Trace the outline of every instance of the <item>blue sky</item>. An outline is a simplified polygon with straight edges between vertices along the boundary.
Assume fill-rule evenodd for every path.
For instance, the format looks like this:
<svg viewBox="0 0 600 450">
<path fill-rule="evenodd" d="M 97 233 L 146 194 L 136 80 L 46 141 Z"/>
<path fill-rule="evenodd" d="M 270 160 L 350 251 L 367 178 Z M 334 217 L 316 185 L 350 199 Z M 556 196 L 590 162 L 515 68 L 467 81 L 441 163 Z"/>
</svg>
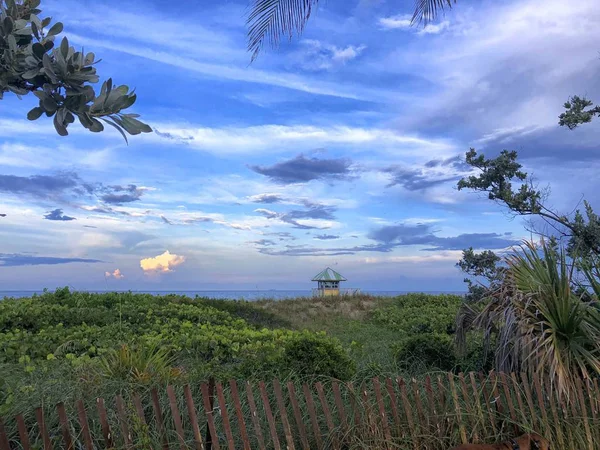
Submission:
<svg viewBox="0 0 600 450">
<path fill-rule="evenodd" d="M 263 289 L 310 288 L 312 276 L 329 265 L 348 278 L 347 286 L 383 290 L 462 290 L 462 276 L 454 266 L 464 247 L 500 250 L 529 236 L 520 219 L 508 216 L 500 207 L 475 194 L 455 190 L 456 181 L 468 171 L 458 158 L 472 146 L 490 156 L 505 148 L 515 149 L 541 186 L 551 185 L 550 205 L 568 213 L 583 195 L 597 205 L 600 123 L 570 131 L 556 125 L 565 100 L 575 93 L 600 101 L 600 14 L 595 1 L 524 0 L 503 2 L 464 0 L 428 28 L 407 26 L 413 2 L 384 0 L 327 0 L 317 9 L 302 38 L 265 52 L 252 65 L 245 49 L 245 17 L 248 1 L 119 2 L 112 0 L 43 0 L 44 12 L 63 23 L 71 42 L 99 55 L 99 75 L 136 88 L 139 97 L 134 109 L 156 132 L 131 138 L 128 146 L 112 129 L 98 136 L 73 125 L 69 138 L 56 136 L 50 121 L 27 122 L 25 115 L 36 99 L 4 97 L 0 110 L 0 214 L 0 286 L 4 289 L 38 289 L 69 285 L 79 289 Z"/>
</svg>

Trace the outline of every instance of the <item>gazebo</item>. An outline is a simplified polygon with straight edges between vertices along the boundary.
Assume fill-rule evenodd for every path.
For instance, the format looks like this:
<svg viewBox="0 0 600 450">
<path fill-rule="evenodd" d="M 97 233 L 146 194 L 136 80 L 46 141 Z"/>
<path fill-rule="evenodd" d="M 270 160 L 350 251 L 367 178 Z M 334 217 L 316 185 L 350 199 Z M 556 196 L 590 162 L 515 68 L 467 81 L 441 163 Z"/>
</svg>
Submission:
<svg viewBox="0 0 600 450">
<path fill-rule="evenodd" d="M 315 276 L 313 277 L 312 281 L 318 281 L 318 288 L 313 289 L 313 295 L 320 296 L 335 296 L 340 295 L 340 288 L 339 286 L 341 281 L 347 281 L 347 279 L 337 272 L 332 269 L 328 267 L 327 268 Z"/>
</svg>

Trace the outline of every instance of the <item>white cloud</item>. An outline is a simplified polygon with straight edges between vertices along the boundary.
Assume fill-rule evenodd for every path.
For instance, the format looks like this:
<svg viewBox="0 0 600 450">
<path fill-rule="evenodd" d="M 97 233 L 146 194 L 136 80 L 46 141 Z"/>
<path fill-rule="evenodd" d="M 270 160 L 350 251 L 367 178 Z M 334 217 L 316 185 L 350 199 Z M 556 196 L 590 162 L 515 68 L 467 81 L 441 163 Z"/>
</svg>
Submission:
<svg viewBox="0 0 600 450">
<path fill-rule="evenodd" d="M 335 45 L 328 44 L 318 40 L 310 39 L 306 39 L 300 42 L 304 45 L 304 48 L 295 53 L 292 58 L 295 63 L 305 70 L 314 71 L 327 70 L 331 70 L 344 65 L 360 56 L 367 46 L 363 45 L 349 45 L 345 47 L 339 47 Z"/>
<path fill-rule="evenodd" d="M 245 127 L 229 127 L 217 128 L 197 127 L 185 124 L 156 124 L 157 133 L 142 137 L 142 139 L 159 140 L 163 142 L 171 141 L 177 144 L 183 144 L 220 154 L 243 154 L 261 151 L 268 153 L 287 152 L 291 150 L 310 150 L 320 146 L 332 145 L 357 146 L 359 151 L 364 151 L 364 145 L 373 145 L 373 150 L 392 151 L 396 158 L 399 154 L 410 155 L 453 155 L 457 149 L 449 140 L 441 138 L 429 139 L 414 135 L 400 133 L 392 129 L 343 126 L 320 127 L 311 125 L 265 125 Z M 353 152 L 351 148 L 345 147 L 349 153 Z"/>
<path fill-rule="evenodd" d="M 414 32 L 420 35 L 431 34 L 438 34 L 450 27 L 450 21 L 443 21 L 439 23 L 428 23 L 424 26 L 417 24 L 411 24 L 412 15 L 397 15 L 395 16 L 385 17 L 379 19 L 379 24 L 382 29 L 389 30 L 394 30 L 398 29 L 403 30 L 414 30 Z"/>
<path fill-rule="evenodd" d="M 112 272 L 112 273 L 107 271 L 106 273 L 105 271 L 105 277 L 108 278 L 122 279 L 125 278 L 123 274 L 121 273 L 120 269 L 117 269 Z"/>
<path fill-rule="evenodd" d="M 155 257 L 147 258 L 140 260 L 140 266 L 145 274 L 160 273 L 165 273 L 172 272 L 175 267 L 179 266 L 185 262 L 186 258 L 175 254 L 171 254 L 168 250 L 162 254 Z"/>
</svg>

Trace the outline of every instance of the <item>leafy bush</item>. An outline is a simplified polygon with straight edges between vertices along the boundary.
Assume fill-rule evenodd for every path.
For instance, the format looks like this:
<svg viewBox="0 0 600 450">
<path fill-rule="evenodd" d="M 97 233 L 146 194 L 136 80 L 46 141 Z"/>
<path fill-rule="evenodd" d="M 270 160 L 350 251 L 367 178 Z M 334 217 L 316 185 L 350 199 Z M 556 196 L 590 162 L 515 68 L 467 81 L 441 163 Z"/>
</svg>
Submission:
<svg viewBox="0 0 600 450">
<path fill-rule="evenodd" d="M 399 366 L 413 372 L 429 371 L 433 370 L 452 371 L 458 363 L 455 354 L 454 344 L 451 337 L 447 335 L 437 334 L 420 334 L 410 337 L 397 347 L 396 358 Z"/>
<path fill-rule="evenodd" d="M 67 288 L 26 299 L 8 299 L 0 302 L 0 364 L 19 365 L 24 357 L 28 359 L 31 370 L 36 370 L 52 362 L 74 367 L 89 366 L 102 369 L 106 376 L 137 381 L 146 380 L 152 374 L 161 379 L 169 379 L 171 367 L 179 367 L 192 374 L 213 375 L 217 377 L 246 377 L 256 373 L 266 376 L 287 376 L 293 373 L 305 375 L 324 375 L 348 378 L 352 373 L 352 363 L 338 341 L 324 335 L 280 329 L 269 329 L 251 324 L 232 313 L 239 308 L 245 317 L 252 316 L 249 305 L 233 305 L 231 312 L 215 308 L 214 303 L 205 299 L 192 299 L 182 296 L 154 296 L 145 294 L 117 293 L 98 294 L 71 292 Z M 252 317 L 257 324 L 260 319 L 258 315 Z M 293 361 L 296 356 L 304 359 Z"/>
</svg>

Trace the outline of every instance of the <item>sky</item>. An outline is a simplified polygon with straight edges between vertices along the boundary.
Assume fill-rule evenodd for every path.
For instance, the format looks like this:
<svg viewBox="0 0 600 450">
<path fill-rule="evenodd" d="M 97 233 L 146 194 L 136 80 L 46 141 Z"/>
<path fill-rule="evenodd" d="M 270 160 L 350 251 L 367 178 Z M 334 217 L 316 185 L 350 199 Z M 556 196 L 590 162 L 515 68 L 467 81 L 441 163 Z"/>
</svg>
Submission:
<svg viewBox="0 0 600 450">
<path fill-rule="evenodd" d="M 557 125 L 564 101 L 576 93 L 600 102 L 600 11 L 595 0 L 517 0 L 498 2 L 463 0 L 428 26 L 409 26 L 413 0 L 327 0 L 318 7 L 302 36 L 275 49 L 266 49 L 252 65 L 246 47 L 247 1 L 42 0 L 44 14 L 64 23 L 64 33 L 73 45 L 97 53 L 99 76 L 136 89 L 138 99 L 133 109 L 155 132 L 130 138 L 128 146 L 115 129 L 94 135 L 74 123 L 68 137 L 57 136 L 50 120 L 26 121 L 26 112 L 37 104 L 36 98 L 7 96 L 0 102 L 0 289 L 31 290 L 68 286 L 83 290 L 311 289 L 311 278 L 329 265 L 347 278 L 346 287 L 374 290 L 464 291 L 463 276 L 455 266 L 464 247 L 501 251 L 531 237 L 523 222 L 481 195 L 455 189 L 458 179 L 470 173 L 461 158 L 472 147 L 491 157 L 505 149 L 518 151 L 521 162 L 541 187 L 550 187 L 549 206 L 570 213 L 583 196 L 598 208 L 600 120 L 572 131 Z"/>
</svg>

